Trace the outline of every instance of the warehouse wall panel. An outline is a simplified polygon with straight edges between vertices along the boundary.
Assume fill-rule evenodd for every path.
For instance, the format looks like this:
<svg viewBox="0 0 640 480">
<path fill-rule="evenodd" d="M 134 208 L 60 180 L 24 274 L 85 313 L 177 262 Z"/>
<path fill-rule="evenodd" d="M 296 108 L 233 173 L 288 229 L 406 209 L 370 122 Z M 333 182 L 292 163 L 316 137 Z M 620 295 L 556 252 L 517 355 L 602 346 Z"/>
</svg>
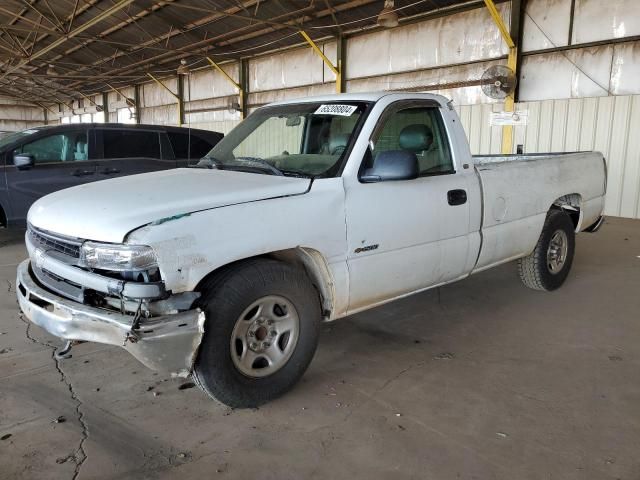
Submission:
<svg viewBox="0 0 640 480">
<path fill-rule="evenodd" d="M 347 41 L 348 79 L 395 73 L 404 71 L 429 68 L 490 59 L 506 54 L 507 50 L 497 28 L 493 28 L 492 21 L 486 9 L 475 9 L 470 11 L 387 30 L 379 31 L 355 37 Z M 508 19 L 510 14 L 510 3 L 498 4 L 498 8 L 503 18 Z"/>
<path fill-rule="evenodd" d="M 24 102 L 12 98 L 8 98 L 0 96 L 0 137 L 11 132 L 22 130 L 33 127 L 44 125 L 45 121 L 45 114 L 43 108 Z M 49 124 L 57 123 L 57 119 L 53 118 Z"/>
<path fill-rule="evenodd" d="M 218 71 L 212 67 L 195 71 L 188 77 L 189 81 L 185 83 L 185 100 L 200 100 L 218 97 L 223 97 L 237 94 L 237 89 Z M 239 78 L 239 64 L 236 62 L 232 63 L 226 63 L 220 66 L 234 81 L 238 82 Z"/>
<path fill-rule="evenodd" d="M 576 0 L 572 43 L 575 44 L 640 35 L 640 15 L 638 15 L 638 0 Z"/>
<path fill-rule="evenodd" d="M 568 45 L 569 35 L 569 23 L 571 4 L 571 0 L 528 0 L 526 4 L 526 13 L 524 18 L 522 51 L 527 52 L 535 50 L 541 50 Z"/>
</svg>

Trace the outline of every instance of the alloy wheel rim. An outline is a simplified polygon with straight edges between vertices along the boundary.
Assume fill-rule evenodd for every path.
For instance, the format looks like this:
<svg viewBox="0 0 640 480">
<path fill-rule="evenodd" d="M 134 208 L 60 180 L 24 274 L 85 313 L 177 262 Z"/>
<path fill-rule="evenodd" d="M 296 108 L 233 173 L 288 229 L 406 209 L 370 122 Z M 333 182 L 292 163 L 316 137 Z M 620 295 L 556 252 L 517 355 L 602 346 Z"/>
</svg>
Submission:
<svg viewBox="0 0 640 480">
<path fill-rule="evenodd" d="M 568 238 L 566 233 L 562 230 L 556 230 L 553 234 L 550 241 L 547 252 L 547 265 L 550 272 L 555 275 L 561 271 L 566 262 L 568 251 Z"/>
<path fill-rule="evenodd" d="M 298 341 L 300 325 L 299 317 L 297 311 L 292 303 L 283 297 L 274 295 L 259 298 L 245 309 L 236 321 L 231 337 L 231 357 L 236 368 L 243 374 L 252 378 L 266 377 L 275 373 L 285 365 L 291 356 Z"/>
</svg>

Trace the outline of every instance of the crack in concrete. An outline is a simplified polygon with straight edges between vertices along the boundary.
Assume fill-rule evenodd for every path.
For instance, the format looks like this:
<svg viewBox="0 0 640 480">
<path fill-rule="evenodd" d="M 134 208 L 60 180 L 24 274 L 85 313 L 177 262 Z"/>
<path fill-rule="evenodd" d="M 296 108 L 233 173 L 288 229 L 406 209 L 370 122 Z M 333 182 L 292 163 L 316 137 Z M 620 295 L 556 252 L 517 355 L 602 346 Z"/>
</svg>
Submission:
<svg viewBox="0 0 640 480">
<path fill-rule="evenodd" d="M 82 427 L 81 438 L 78 447 L 74 453 L 75 468 L 72 480 L 76 479 L 80 473 L 81 468 L 88 457 L 84 449 L 84 444 L 89 435 L 89 430 L 88 423 L 86 422 L 84 413 L 81 409 L 83 403 L 78 396 L 71 381 L 67 377 L 61 367 L 60 362 L 55 356 L 55 348 L 52 353 L 52 358 L 54 361 L 56 369 L 59 373 L 62 381 L 66 384 L 70 393 L 71 397 L 76 403 L 76 415 L 78 420 Z"/>
<path fill-rule="evenodd" d="M 25 334 L 26 338 L 33 342 L 48 348 L 52 349 L 52 358 L 55 368 L 60 376 L 60 381 L 64 382 L 68 389 L 71 397 L 76 404 L 75 408 L 76 416 L 82 428 L 80 441 L 77 448 L 74 453 L 73 458 L 75 465 L 74 473 L 71 480 L 76 480 L 80 472 L 82 466 L 88 457 L 84 449 L 84 442 L 88 439 L 89 433 L 88 423 L 86 422 L 84 413 L 81 409 L 83 403 L 78 396 L 71 382 L 61 367 L 60 360 L 55 357 L 56 347 L 47 342 L 43 342 L 31 336 L 30 332 L 31 322 L 24 319 L 23 315 L 19 315 L 20 320 L 26 324 Z"/>
</svg>

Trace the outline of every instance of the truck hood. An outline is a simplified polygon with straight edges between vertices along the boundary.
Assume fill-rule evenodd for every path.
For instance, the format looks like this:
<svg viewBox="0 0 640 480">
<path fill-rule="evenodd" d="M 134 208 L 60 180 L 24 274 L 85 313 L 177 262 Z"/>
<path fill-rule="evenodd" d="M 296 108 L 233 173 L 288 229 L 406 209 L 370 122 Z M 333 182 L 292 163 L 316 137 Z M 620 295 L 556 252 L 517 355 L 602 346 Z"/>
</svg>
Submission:
<svg viewBox="0 0 640 480">
<path fill-rule="evenodd" d="M 91 183 L 59 191 L 43 197 L 33 204 L 28 214 L 28 222 L 38 228 L 70 237 L 117 243 L 122 242 L 130 231 L 153 222 L 161 222 L 180 216 L 203 210 L 266 199 L 306 193 L 310 185 L 310 179 L 208 169 L 184 168 L 122 177 Z"/>
</svg>

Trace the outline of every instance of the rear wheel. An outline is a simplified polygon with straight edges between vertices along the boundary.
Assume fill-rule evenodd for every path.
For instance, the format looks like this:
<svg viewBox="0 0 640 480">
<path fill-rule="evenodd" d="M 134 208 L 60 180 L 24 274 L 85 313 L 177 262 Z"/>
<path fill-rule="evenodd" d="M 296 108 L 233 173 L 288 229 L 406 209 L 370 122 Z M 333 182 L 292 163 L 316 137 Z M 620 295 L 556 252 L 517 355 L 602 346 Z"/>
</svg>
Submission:
<svg viewBox="0 0 640 480">
<path fill-rule="evenodd" d="M 518 269 L 521 280 L 527 287 L 538 290 L 550 291 L 558 288 L 563 284 L 571 269 L 575 248 L 575 236 L 573 223 L 568 214 L 560 210 L 551 210 L 548 214 L 541 234 L 534 251 L 528 256 L 518 260 Z"/>
<path fill-rule="evenodd" d="M 213 279 L 203 289 L 202 306 L 206 316 L 205 332 L 194 370 L 194 380 L 204 391 L 219 402 L 234 408 L 256 407 L 278 397 L 293 387 L 304 373 L 314 355 L 317 344 L 321 314 L 319 298 L 306 273 L 287 264 L 273 260 L 262 259 L 246 262 Z"/>
</svg>

